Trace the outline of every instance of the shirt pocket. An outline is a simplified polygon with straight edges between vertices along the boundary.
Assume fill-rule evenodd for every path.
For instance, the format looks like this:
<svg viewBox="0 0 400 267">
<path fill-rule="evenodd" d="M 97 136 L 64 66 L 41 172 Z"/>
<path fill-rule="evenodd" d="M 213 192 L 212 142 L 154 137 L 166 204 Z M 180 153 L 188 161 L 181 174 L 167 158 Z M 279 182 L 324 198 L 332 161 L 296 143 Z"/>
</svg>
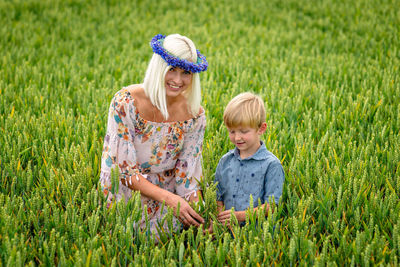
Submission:
<svg viewBox="0 0 400 267">
<path fill-rule="evenodd" d="M 250 195 L 251 193 L 253 196 L 253 198 L 259 197 L 260 194 L 263 188 L 264 176 L 263 172 L 261 171 L 250 171 L 245 174 L 243 178 L 242 187 L 242 191 L 246 194 Z"/>
</svg>

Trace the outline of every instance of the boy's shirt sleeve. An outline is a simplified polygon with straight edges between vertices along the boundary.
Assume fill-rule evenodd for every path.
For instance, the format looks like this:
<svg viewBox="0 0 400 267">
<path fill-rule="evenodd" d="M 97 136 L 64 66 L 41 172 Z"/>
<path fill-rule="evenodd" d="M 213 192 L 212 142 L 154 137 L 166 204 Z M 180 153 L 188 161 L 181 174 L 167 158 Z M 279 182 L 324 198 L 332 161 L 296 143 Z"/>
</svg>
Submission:
<svg viewBox="0 0 400 267">
<path fill-rule="evenodd" d="M 221 177 L 221 171 L 220 173 L 221 165 L 221 160 L 218 164 L 216 169 L 214 183 L 217 183 L 216 192 L 217 197 L 217 201 L 223 201 L 222 194 Z"/>
<path fill-rule="evenodd" d="M 282 166 L 279 161 L 275 163 L 272 163 L 269 167 L 265 177 L 264 184 L 265 193 L 264 196 L 264 202 L 268 202 L 269 204 L 269 200 L 272 196 L 275 200 L 275 204 L 279 204 L 279 201 L 282 194 L 284 179 L 284 171 Z"/>
</svg>

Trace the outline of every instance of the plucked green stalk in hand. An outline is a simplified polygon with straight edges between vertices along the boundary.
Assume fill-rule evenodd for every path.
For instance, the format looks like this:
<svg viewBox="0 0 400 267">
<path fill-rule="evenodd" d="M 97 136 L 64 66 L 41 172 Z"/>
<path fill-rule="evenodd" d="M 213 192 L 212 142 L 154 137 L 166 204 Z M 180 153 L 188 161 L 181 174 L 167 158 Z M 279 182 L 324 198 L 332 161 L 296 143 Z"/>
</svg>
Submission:
<svg viewBox="0 0 400 267">
<path fill-rule="evenodd" d="M 200 216 L 204 218 L 205 222 L 205 226 L 206 230 L 210 225 L 212 219 L 211 214 L 215 216 L 216 218 L 217 214 L 216 189 L 216 184 L 212 184 L 207 187 L 206 187 L 204 182 L 200 182 L 200 185 L 202 189 L 202 192 L 204 192 L 204 196 L 200 196 L 200 198 L 198 202 L 193 202 L 192 201 L 191 206 Z"/>
</svg>

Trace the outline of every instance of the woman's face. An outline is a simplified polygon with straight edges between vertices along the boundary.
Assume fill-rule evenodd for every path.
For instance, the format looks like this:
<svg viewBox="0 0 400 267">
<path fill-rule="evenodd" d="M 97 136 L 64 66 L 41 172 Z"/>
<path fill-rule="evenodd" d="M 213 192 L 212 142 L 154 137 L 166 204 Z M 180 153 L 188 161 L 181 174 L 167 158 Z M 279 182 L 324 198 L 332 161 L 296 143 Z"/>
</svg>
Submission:
<svg viewBox="0 0 400 267">
<path fill-rule="evenodd" d="M 166 93 L 167 97 L 175 97 L 179 95 L 191 86 L 192 79 L 193 75 L 190 71 L 187 71 L 178 67 L 171 67 L 168 71 L 165 76 L 165 83 Z"/>
</svg>

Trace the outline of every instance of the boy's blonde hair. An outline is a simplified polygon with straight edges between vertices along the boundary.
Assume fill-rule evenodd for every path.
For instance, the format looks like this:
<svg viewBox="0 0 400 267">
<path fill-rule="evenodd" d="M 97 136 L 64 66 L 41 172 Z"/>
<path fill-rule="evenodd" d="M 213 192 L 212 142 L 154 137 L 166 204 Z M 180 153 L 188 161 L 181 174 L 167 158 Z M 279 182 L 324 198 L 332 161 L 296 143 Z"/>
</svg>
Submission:
<svg viewBox="0 0 400 267">
<path fill-rule="evenodd" d="M 231 100 L 226 107 L 224 113 L 223 117 L 226 127 L 230 128 L 242 126 L 247 127 L 258 129 L 261 125 L 266 120 L 266 116 L 264 104 L 263 100 L 258 96 L 254 94 L 249 92 L 245 92 L 238 95 Z"/>
</svg>

